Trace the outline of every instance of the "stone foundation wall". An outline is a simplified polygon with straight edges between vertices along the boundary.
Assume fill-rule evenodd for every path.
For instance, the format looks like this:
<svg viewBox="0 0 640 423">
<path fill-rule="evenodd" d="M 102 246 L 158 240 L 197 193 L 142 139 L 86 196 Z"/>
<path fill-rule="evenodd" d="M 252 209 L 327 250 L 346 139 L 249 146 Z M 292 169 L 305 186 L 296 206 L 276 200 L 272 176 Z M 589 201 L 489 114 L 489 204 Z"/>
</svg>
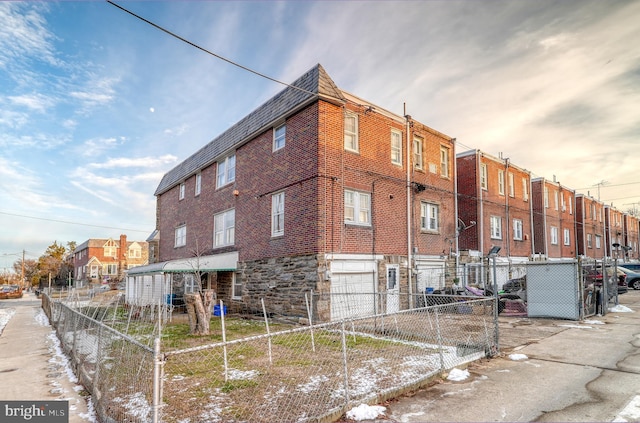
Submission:
<svg viewBox="0 0 640 423">
<path fill-rule="evenodd" d="M 320 289 L 322 259 L 316 255 L 281 257 L 239 263 L 239 269 L 236 277 L 242 278 L 242 301 L 247 312 L 261 314 L 262 310 L 261 298 L 264 298 L 266 311 L 270 315 L 280 316 L 300 320 L 306 320 L 307 316 L 305 293 L 316 292 Z"/>
</svg>

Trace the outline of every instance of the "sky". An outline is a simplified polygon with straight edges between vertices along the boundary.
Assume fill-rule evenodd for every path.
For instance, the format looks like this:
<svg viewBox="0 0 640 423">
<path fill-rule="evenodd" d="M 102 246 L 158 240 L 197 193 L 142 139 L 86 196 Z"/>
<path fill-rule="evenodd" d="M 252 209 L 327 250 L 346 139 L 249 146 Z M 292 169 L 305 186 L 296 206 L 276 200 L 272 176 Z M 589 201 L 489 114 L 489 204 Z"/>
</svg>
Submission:
<svg viewBox="0 0 640 423">
<path fill-rule="evenodd" d="M 640 208 L 640 179 L 637 155 L 640 133 L 640 1 L 604 1 L 435 0 L 429 1 L 235 1 L 115 2 L 121 6 L 219 56 L 288 84 L 320 62 L 339 88 L 402 116 L 405 109 L 413 118 L 457 140 L 457 152 L 473 149 L 510 159 L 510 163 L 626 211 Z M 105 1 L 85 2 L 0 2 L 0 271 L 6 271 L 24 252 L 27 259 L 37 259 L 49 245 L 126 235 L 129 240 L 145 241 L 155 227 L 155 191 L 161 176 L 285 87 L 280 84 L 242 69 L 179 40 Z"/>
</svg>

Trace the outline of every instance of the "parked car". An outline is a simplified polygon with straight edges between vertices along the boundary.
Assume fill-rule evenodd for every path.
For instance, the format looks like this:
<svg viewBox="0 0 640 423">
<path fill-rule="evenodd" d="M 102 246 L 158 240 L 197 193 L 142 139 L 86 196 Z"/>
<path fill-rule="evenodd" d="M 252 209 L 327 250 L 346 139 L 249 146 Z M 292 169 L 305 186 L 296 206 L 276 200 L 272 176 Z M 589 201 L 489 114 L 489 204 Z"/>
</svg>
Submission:
<svg viewBox="0 0 640 423">
<path fill-rule="evenodd" d="M 627 285 L 635 290 L 640 290 L 640 273 L 637 271 L 633 271 L 627 267 L 626 263 L 625 266 L 618 266 L 618 270 L 626 274 L 626 279 Z"/>
<path fill-rule="evenodd" d="M 619 269 L 615 278 L 613 274 L 614 270 L 612 266 L 606 266 L 609 290 L 609 297 L 614 294 L 613 288 L 615 283 L 617 286 L 617 290 L 618 294 L 626 293 L 628 291 L 627 280 L 627 275 Z M 593 266 L 587 265 L 582 268 L 583 270 L 585 286 L 592 285 L 597 287 L 601 287 L 603 283 L 602 266 Z"/>
<path fill-rule="evenodd" d="M 0 288 L 0 299 L 15 299 L 23 297 L 23 292 L 22 288 L 18 285 L 2 285 Z"/>
<path fill-rule="evenodd" d="M 526 296 L 526 275 L 521 277 L 508 280 L 502 287 L 501 294 L 509 294 L 518 296 L 522 300 L 526 301 L 527 297 Z"/>
<path fill-rule="evenodd" d="M 640 273 L 640 263 L 625 263 L 627 262 L 620 263 L 620 261 L 618 265 L 619 267 L 623 267 L 626 269 L 630 270 L 635 273 Z"/>
</svg>

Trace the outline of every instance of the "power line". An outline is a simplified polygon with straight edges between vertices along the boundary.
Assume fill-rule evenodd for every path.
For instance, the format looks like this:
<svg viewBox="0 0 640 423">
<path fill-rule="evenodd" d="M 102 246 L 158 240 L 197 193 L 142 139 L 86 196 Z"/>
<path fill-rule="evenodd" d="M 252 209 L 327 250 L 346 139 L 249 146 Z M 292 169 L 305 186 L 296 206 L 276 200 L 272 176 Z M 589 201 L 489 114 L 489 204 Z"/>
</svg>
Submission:
<svg viewBox="0 0 640 423">
<path fill-rule="evenodd" d="M 142 21 L 189 45 L 241 69 L 271 81 L 308 94 L 316 95 L 316 93 L 292 85 L 268 76 L 217 54 L 206 49 L 172 32 L 157 24 L 148 20 L 121 6 L 110 0 L 107 0 L 108 3 L 116 7 Z"/>
<path fill-rule="evenodd" d="M 73 222 L 61 220 L 24 215 L 11 213 L 0 211 L 0 214 L 17 217 L 45 221 L 67 224 L 82 226 L 93 227 L 107 229 L 113 229 L 130 232 L 151 233 L 147 230 L 141 230 L 115 227 L 76 222 Z"/>
</svg>

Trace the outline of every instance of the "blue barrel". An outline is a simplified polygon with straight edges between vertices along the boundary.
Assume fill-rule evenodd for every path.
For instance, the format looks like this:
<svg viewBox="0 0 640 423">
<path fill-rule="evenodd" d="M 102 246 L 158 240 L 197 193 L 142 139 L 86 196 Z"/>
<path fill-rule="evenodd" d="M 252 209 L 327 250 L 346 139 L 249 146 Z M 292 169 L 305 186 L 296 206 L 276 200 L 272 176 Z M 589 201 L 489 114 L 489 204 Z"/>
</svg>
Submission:
<svg viewBox="0 0 640 423">
<path fill-rule="evenodd" d="M 220 305 L 214 305 L 213 315 L 216 316 L 221 316 L 221 314 Z M 227 313 L 227 305 L 223 306 L 223 314 L 226 315 Z"/>
<path fill-rule="evenodd" d="M 434 290 L 435 289 L 431 287 L 427 287 L 426 289 L 426 293 L 429 294 L 433 294 Z"/>
</svg>

